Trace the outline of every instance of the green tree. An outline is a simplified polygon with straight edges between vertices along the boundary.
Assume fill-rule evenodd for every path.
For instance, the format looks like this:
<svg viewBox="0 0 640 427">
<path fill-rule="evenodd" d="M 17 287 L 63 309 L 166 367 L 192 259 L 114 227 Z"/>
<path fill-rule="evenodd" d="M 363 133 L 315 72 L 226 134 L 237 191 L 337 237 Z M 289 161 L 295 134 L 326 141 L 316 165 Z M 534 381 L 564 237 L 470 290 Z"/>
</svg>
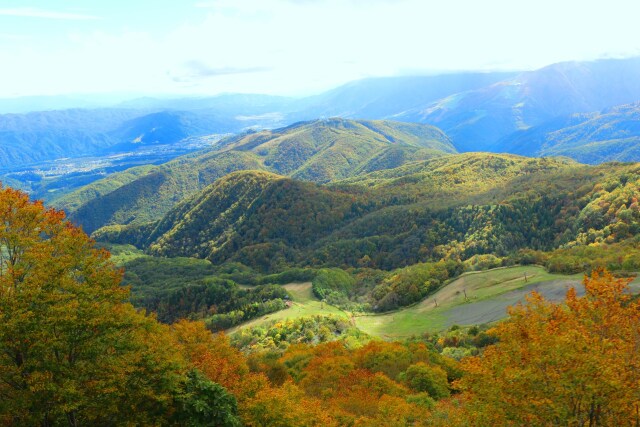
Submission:
<svg viewBox="0 0 640 427">
<path fill-rule="evenodd" d="M 402 378 L 413 391 L 420 392 L 426 392 L 432 398 L 437 400 L 450 396 L 446 372 L 438 366 L 431 366 L 420 362 L 411 366 L 402 374 Z"/>
<path fill-rule="evenodd" d="M 206 426 L 221 427 L 235 427 L 241 425 L 237 413 L 237 400 L 221 386 L 209 380 L 200 372 L 196 369 L 192 369 L 188 373 L 179 393 L 176 398 L 177 408 L 171 421 L 177 425 L 191 427 L 202 427 Z"/>
</svg>

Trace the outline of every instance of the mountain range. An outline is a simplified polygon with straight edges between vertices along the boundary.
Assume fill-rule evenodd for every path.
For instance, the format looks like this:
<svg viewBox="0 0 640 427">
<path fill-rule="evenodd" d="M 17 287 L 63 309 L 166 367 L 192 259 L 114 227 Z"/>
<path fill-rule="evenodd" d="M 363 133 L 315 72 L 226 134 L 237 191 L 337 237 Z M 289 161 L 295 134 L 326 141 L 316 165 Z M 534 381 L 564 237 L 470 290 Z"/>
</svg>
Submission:
<svg viewBox="0 0 640 427">
<path fill-rule="evenodd" d="M 19 169 L 28 164 L 61 158 L 120 153 L 139 149 L 147 144 L 181 144 L 185 137 L 234 133 L 249 129 L 277 128 L 301 121 L 332 117 L 355 119 L 382 119 L 435 125 L 447 134 L 458 151 L 497 151 L 515 153 L 529 153 L 528 129 L 556 127 L 568 116 L 585 113 L 602 115 L 601 123 L 611 117 L 606 112 L 614 108 L 640 101 L 640 58 L 557 63 L 534 71 L 520 72 L 454 73 L 430 76 L 370 78 L 350 83 L 322 94 L 304 98 L 291 98 L 261 95 L 228 94 L 211 97 L 189 98 L 143 98 L 119 103 L 109 108 L 64 110 L 0 115 L 0 167 L 6 171 Z M 627 140 L 627 148 L 610 156 L 615 151 L 605 147 L 601 152 L 590 140 L 590 155 L 579 158 L 590 163 L 615 159 L 634 160 L 634 151 Z M 574 156 L 573 150 L 563 150 L 567 156 Z M 575 140 L 574 146 L 580 145 L 580 140 Z"/>
<path fill-rule="evenodd" d="M 102 242 L 133 244 L 156 256 L 183 256 L 205 258 L 215 263 L 239 262 L 268 273 L 292 266 L 329 266 L 356 267 L 363 263 L 385 269 L 451 257 L 465 259 L 478 254 L 506 255 L 523 248 L 549 250 L 586 241 L 619 240 L 632 236 L 640 222 L 637 200 L 638 164 L 606 164 L 591 167 L 564 157 L 535 158 L 506 154 L 478 153 L 457 153 L 447 135 L 433 126 L 387 121 L 326 119 L 304 122 L 275 130 L 253 131 L 222 139 L 206 151 L 183 156 L 165 164 L 142 166 L 108 176 L 56 200 L 54 204 L 68 212 L 70 219 Z"/>
<path fill-rule="evenodd" d="M 395 119 L 433 124 L 443 129 L 452 139 L 459 151 L 493 151 L 495 142 L 512 133 L 540 125 L 559 116 L 575 113 L 595 112 L 607 108 L 640 100 L 640 58 L 616 60 L 612 59 L 589 62 L 570 62 L 551 65 L 535 71 L 521 73 L 517 76 L 479 89 L 453 94 L 427 106 L 399 114 Z M 516 152 L 518 147 L 501 145 L 508 152 Z"/>
<path fill-rule="evenodd" d="M 69 217 L 88 232 L 111 240 L 140 242 L 137 236 L 144 231 L 147 249 L 168 247 L 166 233 L 178 233 L 165 216 L 179 217 L 174 210 L 181 206 L 181 215 L 196 217 L 186 203 L 233 172 L 248 171 L 266 173 L 252 180 L 272 189 L 275 181 L 308 199 L 340 200 L 341 218 L 357 218 L 362 227 L 396 229 L 395 220 L 411 223 L 408 206 L 419 205 L 414 214 L 435 222 L 429 211 L 460 208 L 460 204 L 489 206 L 514 196 L 516 190 L 532 191 L 533 182 L 548 189 L 547 175 L 565 169 L 581 178 L 558 177 L 565 185 L 563 194 L 579 191 L 576 182 L 593 187 L 609 169 L 590 169 L 579 163 L 638 160 L 640 131 L 640 83 L 632 77 L 640 74 L 640 59 L 555 64 L 537 71 L 521 73 L 473 73 L 433 76 L 369 79 L 352 83 L 324 94 L 304 99 L 246 95 L 228 95 L 196 99 L 137 99 L 113 108 L 94 110 L 83 109 L 0 115 L 0 165 L 19 170 L 5 173 L 5 183 L 30 188 L 35 195 L 68 212 Z M 64 157 L 95 156 L 97 165 L 107 157 L 123 159 L 119 164 L 94 170 L 81 162 L 74 174 L 59 171 L 59 161 L 53 161 L 54 174 L 43 177 L 38 163 L 29 170 L 25 164 Z M 552 158 L 529 162 L 520 157 L 459 154 L 473 150 Z M 572 238 L 547 235 L 535 238 L 549 247 Z M 342 220 L 336 220 L 335 230 L 363 243 L 363 234 L 350 234 Z M 315 118 L 327 114 L 368 119 Z M 258 194 L 250 191 L 245 202 L 253 205 Z M 461 242 L 468 238 L 449 233 L 450 240 Z M 210 240 L 197 243 L 211 252 Z M 376 120 L 377 115 L 405 120 Z M 278 128 L 285 122 L 314 117 Z M 236 199 L 230 205 L 249 207 Z M 369 212 L 375 222 L 359 216 Z M 238 249 L 238 242 L 221 246 Z M 190 255 L 169 248 L 167 253 Z M 237 213 L 219 212 L 227 219 Z M 522 236 L 515 239 L 537 246 Z M 218 194 L 212 200 L 227 204 Z M 313 210 L 302 206 L 302 211 L 310 215 Z M 313 260 L 320 255 L 305 253 Z M 485 247 L 496 249 L 495 241 Z M 314 240 L 328 237 L 319 233 Z"/>
</svg>

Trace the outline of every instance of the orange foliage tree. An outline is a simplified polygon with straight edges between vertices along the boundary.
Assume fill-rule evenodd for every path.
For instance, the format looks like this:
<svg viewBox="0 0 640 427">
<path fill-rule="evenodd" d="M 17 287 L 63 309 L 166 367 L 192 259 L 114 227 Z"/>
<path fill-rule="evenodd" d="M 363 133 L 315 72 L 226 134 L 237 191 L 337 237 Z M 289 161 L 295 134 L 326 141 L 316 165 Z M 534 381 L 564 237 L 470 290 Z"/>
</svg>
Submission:
<svg viewBox="0 0 640 427">
<path fill-rule="evenodd" d="M 467 359 L 464 365 L 466 373 L 459 385 L 467 394 L 466 415 L 480 425 L 570 425 L 581 426 L 620 425 L 640 425 L 640 302 L 625 291 L 630 280 L 613 278 L 607 271 L 597 270 L 584 280 L 585 296 L 579 297 L 574 289 L 568 291 L 564 304 L 549 303 L 538 294 L 532 294 L 525 305 L 519 305 L 510 309 L 510 318 L 495 328 L 499 343 L 486 349 L 482 356 Z"/>
</svg>

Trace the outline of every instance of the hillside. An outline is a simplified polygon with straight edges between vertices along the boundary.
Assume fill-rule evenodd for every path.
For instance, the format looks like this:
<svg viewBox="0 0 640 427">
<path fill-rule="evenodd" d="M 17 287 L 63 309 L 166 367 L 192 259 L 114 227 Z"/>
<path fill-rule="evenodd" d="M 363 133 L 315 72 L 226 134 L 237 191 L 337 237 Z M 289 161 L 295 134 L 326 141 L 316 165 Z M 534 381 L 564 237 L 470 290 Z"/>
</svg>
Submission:
<svg viewBox="0 0 640 427">
<path fill-rule="evenodd" d="M 233 259 L 238 259 L 263 271 L 271 271 L 300 260 L 304 250 L 356 214 L 353 209 L 358 205 L 359 198 L 350 194 L 328 190 L 316 184 L 299 181 L 266 172 L 252 171 L 240 171 L 225 176 L 170 210 L 161 220 L 150 224 L 103 227 L 94 234 L 100 240 L 122 243 L 132 243 L 139 247 L 148 248 L 150 253 L 160 256 L 188 256 L 204 258 L 217 262 Z"/>
<path fill-rule="evenodd" d="M 136 176 L 130 171 L 114 174 L 102 180 L 97 181 L 66 196 L 59 201 L 61 207 L 78 207 L 74 210 L 69 211 L 70 218 L 89 233 L 103 226 L 111 224 L 137 224 L 159 219 L 176 204 L 222 176 L 237 170 L 248 170 L 263 169 L 262 165 L 251 153 L 231 152 L 214 153 L 197 156 L 188 156 L 174 160 L 163 165 L 144 169 L 140 175 Z"/>
<path fill-rule="evenodd" d="M 635 103 L 606 109 L 598 113 L 575 114 L 558 118 L 538 126 L 510 135 L 498 142 L 493 150 L 500 151 L 508 150 L 518 154 L 540 156 L 567 156 L 584 163 L 596 164 L 608 161 L 634 161 L 640 159 L 640 104 Z"/>
<path fill-rule="evenodd" d="M 455 258 L 466 259 L 476 254 L 489 253 L 505 255 L 519 248 L 533 248 L 547 250 L 563 245 L 609 242 L 632 236 L 640 231 L 640 211 L 638 207 L 638 164 L 628 165 L 609 164 L 593 167 L 551 159 L 533 159 L 514 156 L 470 153 L 446 158 L 439 173 L 394 178 L 393 171 L 370 174 L 374 177 L 388 173 L 393 178 L 380 180 L 369 190 L 375 200 L 389 200 L 393 205 L 385 205 L 351 222 L 317 245 L 323 246 L 321 259 L 329 263 L 356 265 L 367 254 L 369 265 L 387 269 L 430 259 Z M 475 163 L 495 166 L 478 169 L 479 175 L 472 175 L 473 168 L 466 165 Z M 353 184 L 337 187 L 343 190 L 361 188 L 356 179 Z M 371 177 L 364 176 L 361 181 L 366 185 L 371 184 Z M 448 168 L 447 162 L 458 166 Z"/>
<path fill-rule="evenodd" d="M 517 178 L 535 179 L 560 170 L 575 168 L 578 164 L 568 159 L 552 158 L 538 159 L 502 154 L 480 153 L 465 153 L 419 162 L 415 162 L 392 169 L 378 171 L 333 183 L 332 185 L 339 189 L 366 188 L 378 197 L 398 199 L 408 202 L 423 202 L 441 207 L 454 205 L 460 202 L 476 200 L 480 202 L 495 199 L 496 195 L 485 193 L 503 190 L 508 193 L 510 189 L 506 184 L 512 185 Z"/>
<path fill-rule="evenodd" d="M 159 219 L 175 204 L 200 190 L 222 176 L 237 170 L 264 170 L 313 182 L 325 182 L 387 168 L 395 167 L 409 162 L 442 156 L 455 151 L 447 137 L 439 130 L 430 126 L 383 121 L 355 121 L 332 119 L 301 123 L 273 131 L 251 132 L 222 140 L 214 148 L 204 152 L 179 158 L 160 166 L 154 167 L 132 180 L 132 172 L 115 174 L 80 189 L 54 203 L 57 207 L 68 208 L 71 218 L 90 232 L 106 225 L 121 224 L 137 224 Z"/>
<path fill-rule="evenodd" d="M 542 124 L 556 117 L 569 114 L 598 111 L 607 108 L 640 100 L 640 84 L 636 78 L 640 72 L 640 58 L 616 60 L 612 59 L 589 62 L 570 62 L 554 64 L 538 70 L 523 73 L 516 77 L 477 89 L 450 95 L 423 107 L 403 112 L 394 117 L 401 120 L 433 124 L 443 129 L 451 138 L 459 151 L 487 151 L 499 140 L 514 132 Z M 512 152 L 510 146 L 502 146 L 503 151 Z"/>
<path fill-rule="evenodd" d="M 428 126 L 406 123 L 383 121 L 356 121 L 334 118 L 299 123 L 278 130 L 257 132 L 230 138 L 219 142 L 223 150 L 252 151 L 262 157 L 265 166 L 277 173 L 308 181 L 323 183 L 374 170 L 393 168 L 410 161 L 434 157 L 456 152 L 448 138 L 440 129 Z"/>
<path fill-rule="evenodd" d="M 640 212 L 637 205 L 638 165 L 608 165 L 593 167 L 552 159 L 534 159 L 509 155 L 470 153 L 408 165 L 395 170 L 374 173 L 355 181 L 326 187 L 254 172 L 237 173 L 220 180 L 169 212 L 161 221 L 142 226 L 104 228 L 95 235 L 98 239 L 121 243 L 133 243 L 158 255 L 203 257 L 217 263 L 237 261 L 266 272 L 278 271 L 287 266 L 365 266 L 387 269 L 444 258 L 467 259 L 477 254 L 493 254 L 503 256 L 523 248 L 549 250 L 565 245 L 621 240 L 638 233 L 640 225 Z M 405 172 L 413 167 L 419 171 L 412 175 Z M 267 184 L 256 176 L 269 176 Z"/>
</svg>

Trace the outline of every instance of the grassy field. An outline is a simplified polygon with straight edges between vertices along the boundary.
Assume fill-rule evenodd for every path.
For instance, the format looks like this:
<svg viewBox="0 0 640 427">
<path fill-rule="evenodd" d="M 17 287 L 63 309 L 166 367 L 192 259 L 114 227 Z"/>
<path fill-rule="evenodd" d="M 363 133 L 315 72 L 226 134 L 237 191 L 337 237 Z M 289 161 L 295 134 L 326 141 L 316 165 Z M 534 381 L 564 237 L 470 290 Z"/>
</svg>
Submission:
<svg viewBox="0 0 640 427">
<path fill-rule="evenodd" d="M 111 255 L 110 258 L 111 261 L 118 266 L 122 266 L 128 262 L 132 261 L 138 258 L 150 257 L 141 250 L 132 245 L 111 244 L 107 244 L 99 243 L 97 246 L 108 250 Z"/>
<path fill-rule="evenodd" d="M 550 274 L 541 267 L 529 266 L 525 267 L 500 268 L 482 272 L 465 273 L 432 296 L 415 305 L 399 311 L 385 314 L 360 316 L 356 318 L 356 325 L 369 334 L 386 338 L 400 338 L 422 333 L 426 331 L 435 331 L 444 329 L 454 324 L 465 325 L 488 323 L 505 317 L 507 307 L 516 303 L 533 289 L 549 291 L 555 295 L 559 289 L 563 297 L 567 286 L 579 284 L 582 275 L 566 276 Z"/>
<path fill-rule="evenodd" d="M 322 314 L 329 314 L 349 319 L 361 330 L 371 335 L 390 339 L 407 337 L 433 331 L 443 330 L 455 324 L 462 326 L 489 323 L 505 318 L 507 308 L 525 299 L 526 295 L 535 290 L 548 299 L 554 301 L 561 301 L 570 287 L 576 287 L 579 295 L 584 292 L 580 284 L 584 275 L 580 274 L 570 276 L 547 273 L 544 268 L 537 266 L 520 267 L 499 268 L 486 271 L 465 273 L 428 298 L 415 305 L 393 312 L 382 314 L 358 314 L 354 317 L 350 313 L 320 301 L 313 295 L 311 283 L 291 283 L 284 286 L 292 296 L 292 307 L 252 320 L 227 331 L 230 335 L 240 328 L 252 327 L 266 324 L 272 321 Z M 138 258 L 149 256 L 129 245 L 111 245 L 112 260 L 121 265 Z M 634 293 L 640 293 L 640 276 L 632 283 L 631 288 Z M 244 288 L 252 287 L 240 285 Z"/>
<path fill-rule="evenodd" d="M 414 335 L 429 331 L 441 330 L 453 324 L 467 324 L 484 323 L 500 319 L 506 315 L 506 306 L 517 302 L 511 292 L 520 291 L 524 287 L 542 283 L 546 289 L 549 283 L 564 280 L 574 284 L 579 282 L 582 276 L 565 276 L 549 274 L 541 267 L 532 266 L 528 267 L 501 268 L 483 272 L 466 273 L 443 288 L 433 296 L 413 306 L 395 312 L 378 315 L 361 315 L 354 318 L 356 326 L 369 334 L 386 338 L 394 338 Z M 292 307 L 245 323 L 227 332 L 232 334 L 238 329 L 266 324 L 271 321 L 320 314 L 332 314 L 349 319 L 351 314 L 317 300 L 312 293 L 311 283 L 295 283 L 283 286 L 291 293 L 293 300 Z M 491 304 L 488 308 L 481 304 L 488 302 Z M 458 307 L 464 308 L 458 311 Z"/>
<path fill-rule="evenodd" d="M 584 291 L 580 285 L 583 275 L 579 274 L 570 276 L 547 273 L 542 267 L 534 266 L 501 268 L 486 271 L 466 273 L 444 287 L 432 296 L 413 306 L 394 312 L 377 315 L 358 315 L 353 319 L 358 328 L 371 335 L 390 339 L 408 337 L 426 332 L 442 330 L 455 324 L 462 325 L 470 325 L 488 323 L 505 318 L 507 307 L 524 300 L 526 295 L 535 290 L 551 301 L 561 301 L 570 287 L 576 287 L 579 295 Z M 351 314 L 319 301 L 313 296 L 310 283 L 296 283 L 283 286 L 292 294 L 294 304 L 291 308 L 250 321 L 228 331 L 232 333 L 241 328 L 263 325 L 271 321 L 320 314 L 331 314 L 346 318 L 351 318 Z M 631 287 L 634 292 L 640 292 L 640 278 L 636 278 Z"/>
<path fill-rule="evenodd" d="M 396 312 L 379 315 L 369 315 L 356 317 L 356 326 L 368 334 L 385 338 L 400 338 L 420 334 L 426 331 L 438 331 L 454 325 L 470 325 L 490 323 L 506 317 L 506 308 L 526 299 L 525 296 L 533 291 L 537 291 L 547 299 L 553 301 L 563 300 L 569 288 L 575 287 L 579 296 L 585 292 L 581 285 L 583 274 L 569 275 L 548 274 L 542 267 L 527 266 L 523 267 L 502 268 L 481 272 L 466 273 L 430 297 L 415 305 Z M 636 278 L 630 287 L 634 293 L 640 292 L 640 279 Z"/>
<path fill-rule="evenodd" d="M 312 292 L 312 287 L 310 282 L 304 283 L 293 283 L 282 286 L 292 295 L 293 303 L 290 308 L 257 318 L 225 331 L 229 334 L 233 334 L 237 329 L 263 325 L 275 320 L 279 320 L 309 316 L 322 314 L 323 315 L 333 315 L 346 318 L 349 318 L 349 314 L 335 307 L 317 300 Z"/>
</svg>

